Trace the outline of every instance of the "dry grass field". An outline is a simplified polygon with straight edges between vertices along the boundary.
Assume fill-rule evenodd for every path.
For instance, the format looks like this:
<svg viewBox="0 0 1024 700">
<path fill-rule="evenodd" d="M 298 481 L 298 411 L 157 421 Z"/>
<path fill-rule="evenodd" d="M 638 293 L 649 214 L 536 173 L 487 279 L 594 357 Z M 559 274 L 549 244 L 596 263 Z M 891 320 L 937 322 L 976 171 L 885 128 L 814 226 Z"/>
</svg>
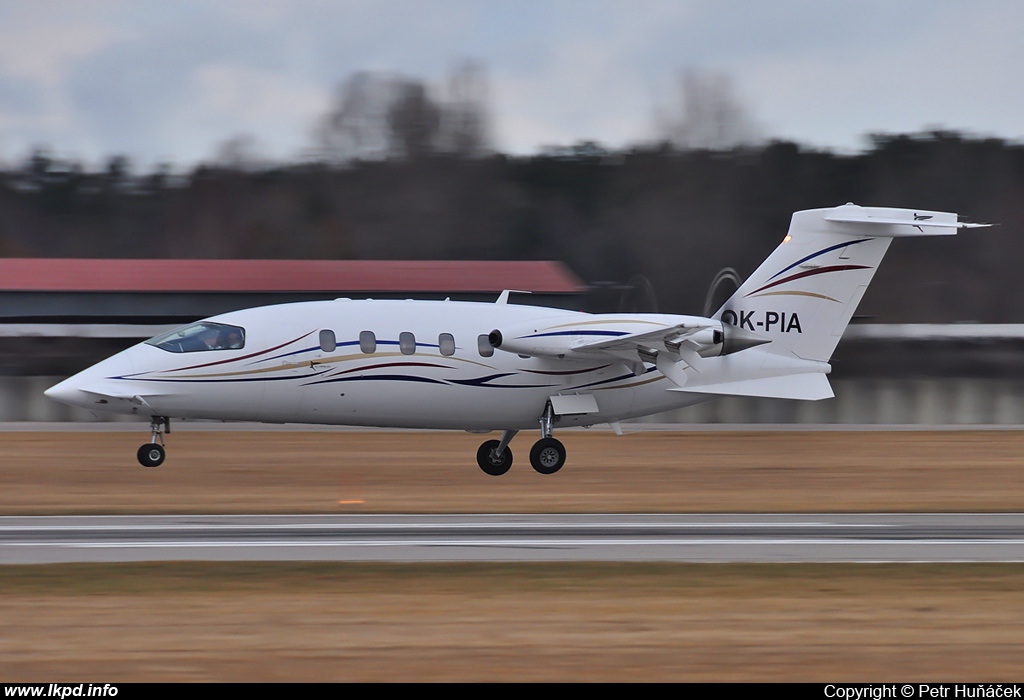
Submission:
<svg viewBox="0 0 1024 700">
<path fill-rule="evenodd" d="M 1024 565 L 807 565 L 523 564 L 409 565 L 302 563 L 159 563 L 151 564 L 0 567 L 0 681 L 144 681 L 565 680 L 1019 681 L 1024 667 Z M 1019 511 L 1024 507 L 1023 432 L 648 432 L 620 437 L 600 432 L 562 432 L 570 457 L 562 473 L 545 477 L 532 472 L 525 457 L 532 435 L 516 439 L 517 462 L 505 478 L 486 477 L 473 463 L 480 437 L 456 433 L 331 432 L 176 432 L 170 436 L 168 461 L 159 469 L 143 469 L 133 462 L 141 433 L 0 433 L 0 514 L 117 513 L 571 512 Z"/>
<path fill-rule="evenodd" d="M 535 435 L 523 434 L 511 443 L 516 456 L 511 472 L 501 477 L 488 477 L 475 465 L 475 451 L 484 437 L 454 432 L 292 432 L 175 431 L 168 439 L 168 459 L 161 468 L 144 469 L 135 462 L 135 450 L 148 436 L 142 425 L 138 432 L 0 433 L 0 515 L 87 513 L 293 513 L 398 512 L 423 513 L 532 512 L 695 512 L 1024 511 L 1024 431 L 891 432 L 642 432 L 619 437 L 603 431 L 562 431 L 570 459 L 558 474 L 544 477 L 531 470 L 526 455 Z"/>
<path fill-rule="evenodd" d="M 865 682 L 1020 681 L 1024 644 L 1024 565 L 765 565 L 581 564 L 453 565 L 168 563 L 0 568 L 0 681 L 70 682 L 191 681 L 551 681 L 860 681 Z"/>
</svg>

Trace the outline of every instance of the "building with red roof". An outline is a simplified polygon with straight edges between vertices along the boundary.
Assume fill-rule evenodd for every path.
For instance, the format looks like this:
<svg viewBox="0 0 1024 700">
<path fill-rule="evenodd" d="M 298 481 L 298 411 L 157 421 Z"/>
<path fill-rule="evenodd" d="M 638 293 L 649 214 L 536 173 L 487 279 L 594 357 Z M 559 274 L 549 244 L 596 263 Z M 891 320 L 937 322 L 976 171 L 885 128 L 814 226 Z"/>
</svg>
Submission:
<svg viewBox="0 0 1024 700">
<path fill-rule="evenodd" d="M 548 261 L 268 260 L 161 260 L 7 258 L 0 260 L 0 291 L 47 292 L 270 293 L 390 294 L 467 295 L 496 294 L 505 289 L 514 288 L 541 294 L 575 295 L 585 291 L 582 282 L 561 263 Z"/>
<path fill-rule="evenodd" d="M 504 289 L 532 292 L 528 304 L 579 308 L 586 286 L 563 263 L 548 261 L 232 260 L 192 259 L 171 260 L 0 258 L 0 374 L 59 374 L 77 371 L 105 356 L 171 326 L 238 309 L 272 304 L 340 298 L 404 298 L 494 301 Z"/>
</svg>

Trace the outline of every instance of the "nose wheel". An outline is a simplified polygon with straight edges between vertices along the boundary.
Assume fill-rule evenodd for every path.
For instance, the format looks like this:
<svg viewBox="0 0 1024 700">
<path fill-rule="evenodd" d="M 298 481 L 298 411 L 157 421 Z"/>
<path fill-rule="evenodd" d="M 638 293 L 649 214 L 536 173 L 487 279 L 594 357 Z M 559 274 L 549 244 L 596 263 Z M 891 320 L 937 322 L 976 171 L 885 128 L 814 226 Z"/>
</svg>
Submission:
<svg viewBox="0 0 1024 700">
<path fill-rule="evenodd" d="M 156 467 L 161 465 L 165 459 L 166 454 L 165 447 L 159 444 L 145 444 L 139 447 L 137 455 L 140 464 L 145 467 Z"/>
<path fill-rule="evenodd" d="M 146 468 L 158 467 L 164 462 L 166 455 L 163 436 L 165 432 L 170 434 L 170 418 L 154 416 L 151 421 L 152 438 L 150 443 L 143 444 L 138 450 L 137 457 L 140 464 Z"/>
</svg>

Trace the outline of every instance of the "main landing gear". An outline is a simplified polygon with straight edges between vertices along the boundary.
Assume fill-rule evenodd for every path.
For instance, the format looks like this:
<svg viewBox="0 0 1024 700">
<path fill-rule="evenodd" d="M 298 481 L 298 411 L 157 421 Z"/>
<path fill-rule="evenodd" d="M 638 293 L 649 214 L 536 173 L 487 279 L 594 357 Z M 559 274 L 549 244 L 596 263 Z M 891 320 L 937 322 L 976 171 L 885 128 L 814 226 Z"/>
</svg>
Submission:
<svg viewBox="0 0 1024 700">
<path fill-rule="evenodd" d="M 166 455 L 163 433 L 171 433 L 169 417 L 160 417 L 154 416 L 151 420 L 152 439 L 150 443 L 142 444 L 137 453 L 137 459 L 143 467 L 158 467 L 164 462 Z"/>
<path fill-rule="evenodd" d="M 530 463 L 538 473 L 549 475 L 558 472 L 566 461 L 566 451 L 562 443 L 552 436 L 555 419 L 550 402 L 539 420 L 542 437 L 535 443 L 530 452 Z M 480 467 L 487 475 L 498 476 L 505 474 L 511 467 L 513 460 L 512 452 L 508 445 L 518 430 L 507 430 L 503 432 L 501 440 L 490 440 L 483 443 L 477 451 L 477 460 Z"/>
</svg>

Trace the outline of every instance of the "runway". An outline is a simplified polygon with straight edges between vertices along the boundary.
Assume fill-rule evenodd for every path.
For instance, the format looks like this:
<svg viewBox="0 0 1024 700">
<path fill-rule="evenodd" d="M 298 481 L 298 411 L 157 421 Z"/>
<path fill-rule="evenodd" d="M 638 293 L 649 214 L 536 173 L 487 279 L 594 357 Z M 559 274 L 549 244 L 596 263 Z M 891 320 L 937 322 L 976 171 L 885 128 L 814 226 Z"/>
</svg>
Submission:
<svg viewBox="0 0 1024 700">
<path fill-rule="evenodd" d="M 561 515 L 502 515 L 267 516 L 263 515 L 202 516 L 56 516 L 0 517 L 0 564 L 177 560 L 240 561 L 570 561 L 780 562 L 1024 562 L 1024 514 L 873 514 Z"/>
</svg>

